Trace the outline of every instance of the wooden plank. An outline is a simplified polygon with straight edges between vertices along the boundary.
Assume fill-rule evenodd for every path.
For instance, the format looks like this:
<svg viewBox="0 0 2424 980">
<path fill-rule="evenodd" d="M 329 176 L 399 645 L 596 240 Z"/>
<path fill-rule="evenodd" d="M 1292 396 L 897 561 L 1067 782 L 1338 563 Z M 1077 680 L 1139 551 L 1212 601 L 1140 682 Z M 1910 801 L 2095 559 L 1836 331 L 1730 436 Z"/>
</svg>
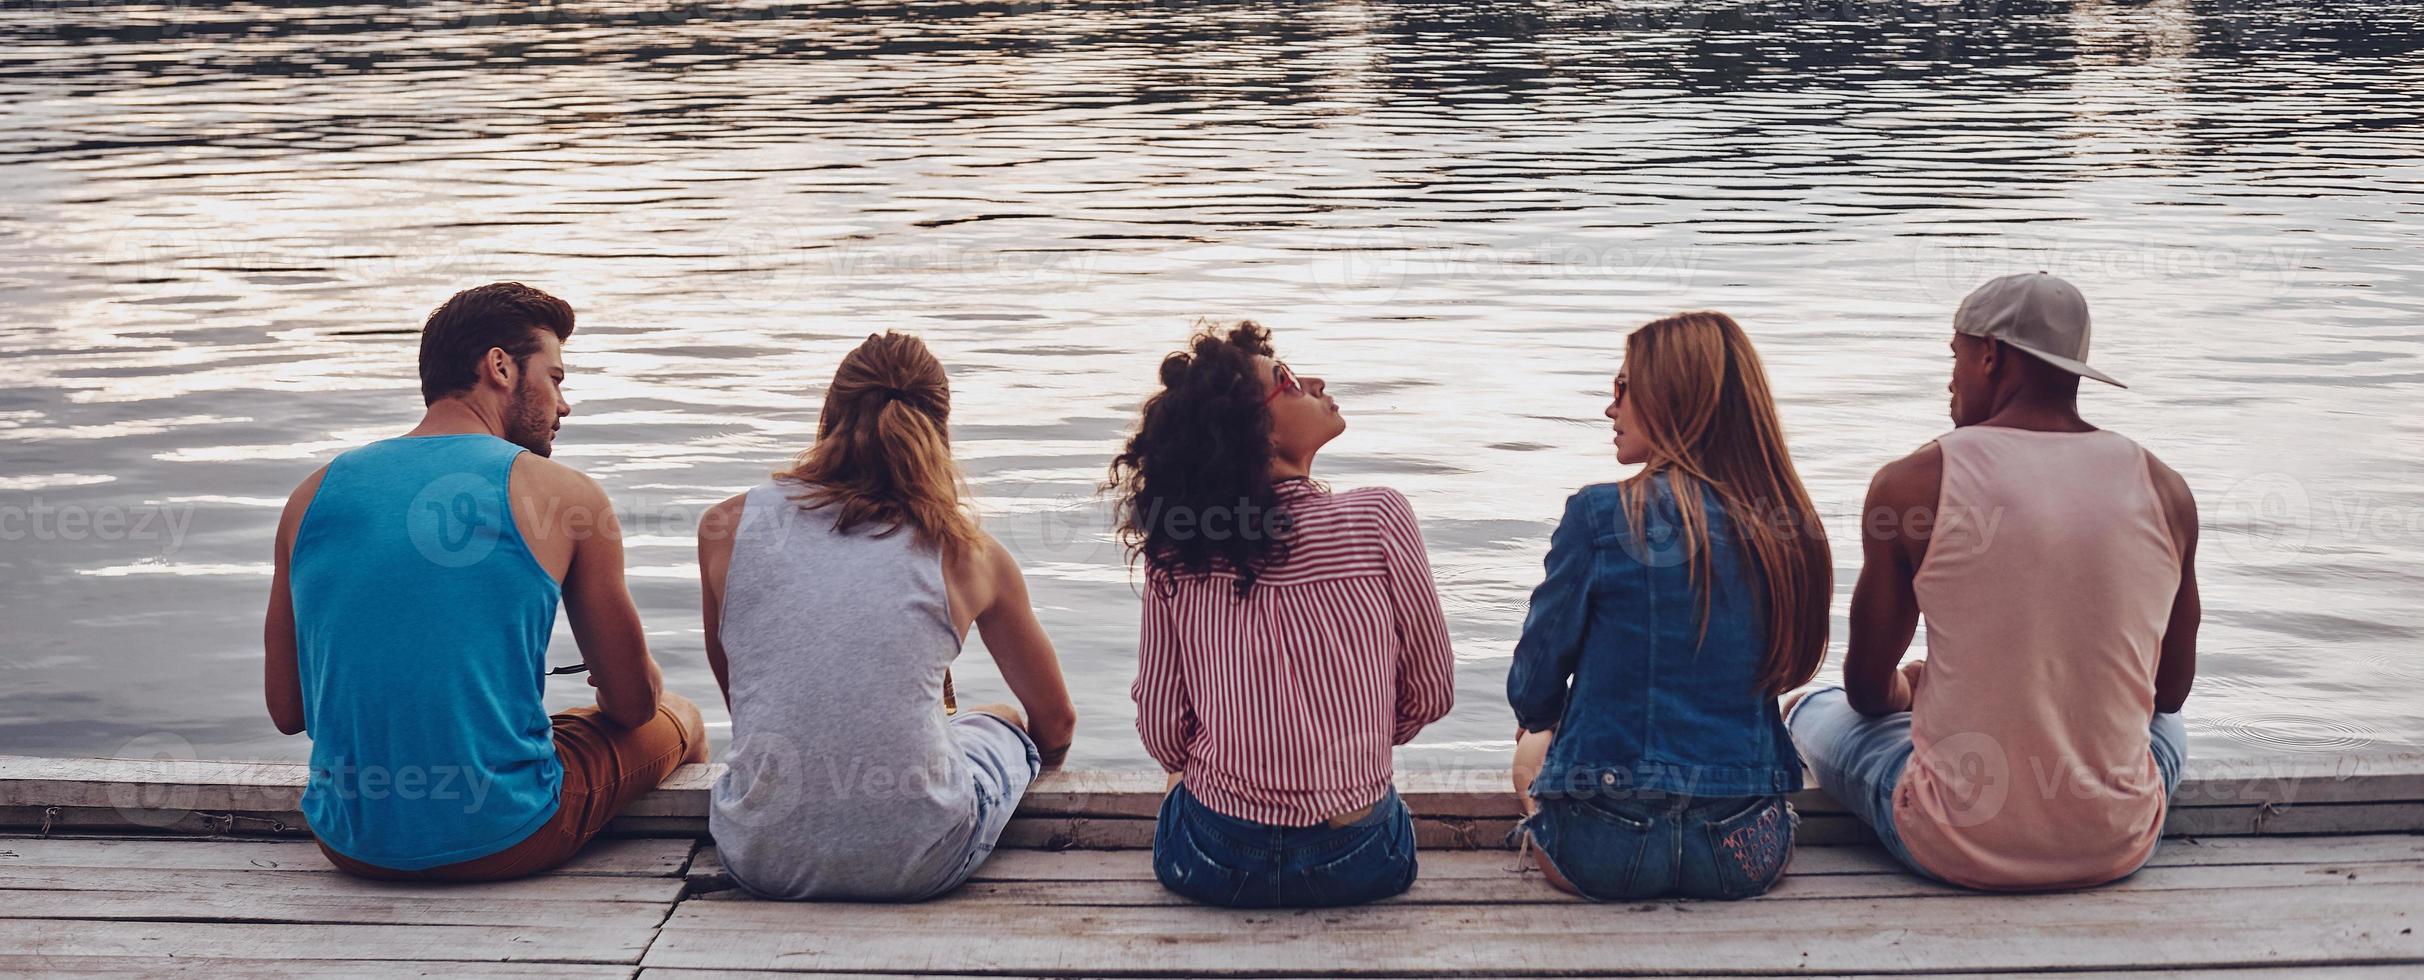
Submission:
<svg viewBox="0 0 2424 980">
<path fill-rule="evenodd" d="M 309 839 L 310 833 L 299 811 L 266 811 L 124 810 L 104 807 L 0 806 L 0 832 L 119 835 L 152 833 L 191 836 L 241 835 L 251 837 Z"/>
<path fill-rule="evenodd" d="M 2061 969 L 2424 962 L 2424 940 L 2412 928 L 2424 911 L 2424 885 L 2353 885 L 2308 890 L 2286 903 L 2269 889 L 2191 893 L 2108 890 L 2053 896 L 1950 896 L 1734 903 L 1647 903 L 1611 908 L 1573 904 L 1506 908 L 1379 905 L 1348 909 L 1248 912 L 1200 907 L 1047 907 L 938 903 L 910 908 L 698 900 L 679 907 L 644 960 L 645 967 L 778 967 L 896 972 L 1122 973 L 1144 975 L 1284 975 L 1320 963 L 1344 975 L 1731 972 L 1760 974 L 1864 971 Z"/>
<path fill-rule="evenodd" d="M 237 762 L 185 759 L 84 759 L 0 756 L 0 805 L 104 807 L 125 810 L 211 810 L 292 811 L 297 807 L 309 767 L 302 764 Z"/>
<path fill-rule="evenodd" d="M 2252 760 L 2192 760 L 2173 801 L 2176 807 L 2235 806 L 2263 803 L 2290 805 L 2336 802 L 2424 801 L 2424 753 L 2388 753 L 2321 757 L 2293 756 Z M 1022 816 L 1153 817 L 1157 812 L 1165 776 L 1159 772 L 1058 771 L 1040 776 L 1019 809 Z M 1397 773 L 1396 784 L 1411 808 L 1423 816 L 1511 818 L 1520 812 L 1506 769 L 1474 768 L 1454 770 L 1410 770 Z M 1793 803 L 1807 813 L 1841 813 L 1841 806 L 1814 786 L 1793 796 Z M 704 772 L 699 781 L 681 785 L 704 791 L 713 781 Z"/>
<path fill-rule="evenodd" d="M 287 870 L 337 872 L 314 844 L 306 842 L 233 840 L 199 840 L 171 837 L 123 838 L 0 837 L 0 869 L 18 866 L 219 870 Z M 548 874 L 678 876 L 696 843 L 668 838 L 595 841 L 567 865 Z"/>
<path fill-rule="evenodd" d="M 72 919 L 169 921 L 224 923 L 329 923 L 423 925 L 538 926 L 623 930 L 645 937 L 662 921 L 673 902 L 658 903 L 539 900 L 490 896 L 477 886 L 464 886 L 447 895 L 301 894 L 247 893 L 234 902 L 209 895 L 109 890 L 12 891 L 0 905 L 0 919 Z"/>
<path fill-rule="evenodd" d="M 2026 972 L 1998 973 L 1926 973 L 1936 980 L 2019 980 L 2023 978 L 2055 978 L 2062 980 L 2309 980 L 2319 977 L 2323 980 L 2412 980 L 2418 973 L 2413 965 L 2353 965 L 2335 964 L 2325 967 L 2278 968 L 2246 967 L 2187 971 L 2163 970 Z M 777 970 L 736 970 L 651 967 L 640 971 L 639 980 L 789 980 L 810 975 L 824 980 L 899 980 L 899 974 L 867 973 L 790 972 Z M 1885 980 L 1912 974 L 1802 974 L 1814 980 Z M 924 974 L 924 980 L 974 980 L 981 974 Z M 1701 980 L 1745 980 L 1744 974 L 1700 974 Z M 1464 977 L 1509 977 L 1523 974 L 1473 972 Z M 1316 974 L 1293 974 L 1294 980 L 1303 980 Z M 1290 975 L 1282 975 L 1274 980 L 1288 980 Z M 1002 980 L 1000 974 L 986 980 Z M 1585 980 L 1592 975 L 1574 975 Z"/>
<path fill-rule="evenodd" d="M 2169 812 L 2165 827 L 2165 836 L 2193 836 L 2210 837 L 2270 834 L 2360 834 L 2424 831 L 2424 803 L 2323 803 L 2274 808 L 2264 807 L 2221 807 L 2175 808 Z"/>
<path fill-rule="evenodd" d="M 635 964 L 651 938 L 647 930 L 546 926 L 373 925 L 341 924 L 316 925 L 78 920 L 0 919 L 0 950 L 35 956 L 173 956 L 209 959 L 432 960 L 465 961 L 545 961 Z"/>
<path fill-rule="evenodd" d="M 2207 890 L 2211 888 L 2332 888 L 2336 885 L 2424 884 L 2424 864 L 2346 864 L 2316 868 L 2291 864 L 2258 864 L 2254 866 L 2187 866 L 2183 868 L 2150 868 L 2098 890 Z M 942 902 L 977 902 L 981 905 L 1189 905 L 1148 877 L 1146 881 L 971 881 Z M 1405 894 L 1388 899 L 1389 905 L 1570 905 L 1578 900 L 1555 889 L 1538 872 L 1497 868 L 1493 876 L 1434 877 L 1426 860 L 1422 875 Z M 1789 872 L 1760 902 L 1849 898 L 1915 898 L 1919 895 L 1977 895 L 1966 890 L 1902 873 L 1878 873 L 1874 876 L 1793 876 Z M 719 893 L 700 900 L 748 900 L 739 893 Z"/>
<path fill-rule="evenodd" d="M 1167 929 L 1054 940 L 1024 935 L 992 948 L 971 949 L 963 936 L 951 933 L 855 934 L 829 943 L 813 939 L 782 941 L 736 933 L 670 933 L 651 954 L 665 963 L 714 962 L 727 957 L 750 963 L 771 955 L 781 963 L 829 969 L 848 964 L 887 965 L 918 974 L 958 970 L 1171 976 L 1283 976 L 1327 963 L 1341 976 L 1430 975 L 1458 976 L 1565 975 L 1576 973 L 1748 973 L 1807 976 L 1804 969 L 1844 972 L 1866 967 L 1915 972 L 1945 967 L 1979 970 L 2117 968 L 2147 962 L 2202 969 L 2251 961 L 2282 965 L 2321 964 L 2352 956 L 2366 962 L 2416 962 L 2413 944 L 2368 926 L 2318 920 L 2275 923 L 2237 932 L 2194 933 L 2199 941 L 2082 924 L 1981 933 L 1973 929 L 1906 929 L 1852 934 L 1783 928 L 1751 935 L 1707 934 L 1672 942 L 1646 935 L 1611 940 L 1578 923 L 1574 935 L 1520 935 L 1464 929 L 1364 929 L 1342 937 L 1294 930 L 1271 936 L 1261 923 L 1236 927 L 1266 934 L 1259 944 L 1193 930 L 1174 935 Z"/>
<path fill-rule="evenodd" d="M 2321 863 L 2347 861 L 2391 861 L 2424 859 L 2424 834 L 2386 834 L 2315 837 L 2225 837 L 2166 840 L 2149 863 L 2154 866 L 2201 864 Z"/>
<path fill-rule="evenodd" d="M 2184 891 L 2206 889 L 2327 888 L 2357 884 L 2424 884 L 2424 861 L 2327 865 L 2222 865 L 2151 868 L 2097 890 L 2136 891 Z M 1186 900 L 1162 888 L 1149 874 L 1143 878 L 1079 881 L 972 881 L 937 902 L 1005 906 L 1164 906 L 1188 904 Z M 1516 870 L 1501 863 L 1486 869 L 1454 868 L 1462 874 L 1440 874 L 1433 861 L 1425 860 L 1419 880 L 1406 894 L 1385 900 L 1386 904 L 1445 906 L 1484 906 L 1570 904 L 1579 901 L 1551 887 L 1537 870 Z M 1788 873 L 1770 892 L 1755 901 L 1778 901 L 1977 894 L 1909 874 L 1812 875 Z M 752 901 L 743 892 L 726 890 L 693 897 L 699 901 Z"/>
<path fill-rule="evenodd" d="M 2125 883 L 2066 893 L 1996 894 L 1951 890 L 1818 901 L 1768 897 L 1733 903 L 1667 899 L 1611 904 L 1561 902 L 1547 908 L 1506 908 L 1483 901 L 1445 909 L 1387 902 L 1341 909 L 1243 911 L 1197 906 L 1035 905 L 946 898 L 914 904 L 776 902 L 731 898 L 689 900 L 678 906 L 664 928 L 833 932 L 978 928 L 1034 915 L 1038 922 L 1070 927 L 1069 937 L 1091 934 L 1100 923 L 1129 923 L 1148 932 L 1155 921 L 1181 928 L 1273 923 L 1308 928 L 1348 925 L 1358 928 L 1419 930 L 1488 926 L 1521 934 L 1552 933 L 1569 926 L 1616 937 L 1708 931 L 1728 934 L 1769 928 L 1922 929 L 1995 923 L 2048 925 L 2085 923 L 2142 929 L 2167 919 L 2236 929 L 2258 914 L 2301 919 L 2344 913 L 2355 922 L 2381 915 L 2424 918 L 2424 885 L 2408 882 L 2353 882 L 2317 875 L 2320 884 L 2302 889 L 2292 902 L 2266 889 L 2199 891 L 2191 909 L 2175 889 L 2122 887 Z M 2223 875 L 2278 873 L 2273 868 L 2218 868 Z M 1032 883 L 1005 887 L 1086 887 L 1082 885 Z M 1031 928 L 1027 934 L 1049 937 L 1065 933 Z M 2216 869 L 2173 869 L 2188 874 L 2214 873 Z"/>
<path fill-rule="evenodd" d="M 17 980 L 50 980 L 104 976 L 174 976 L 243 977 L 252 980 L 319 980 L 332 976 L 377 980 L 429 977 L 464 978 L 550 978 L 554 980 L 628 980 L 636 971 L 632 967 L 565 963 L 487 963 L 382 961 L 315 959 L 200 959 L 166 956 L 50 956 L 0 953 L 0 975 Z"/>
<path fill-rule="evenodd" d="M 2253 807 L 2173 809 L 2167 816 L 2166 837 L 2413 833 L 2424 829 L 2424 803 L 2302 805 L 2275 810 Z M 1150 848 L 1153 836 L 1153 821 L 1144 818 L 1018 817 L 1007 826 L 999 846 L 1011 849 L 1067 850 L 1072 849 L 1117 850 Z M 1417 845 L 1426 849 L 1503 849 L 1514 819 L 1436 818 L 1416 814 Z M 1797 838 L 1810 845 L 1874 844 L 1875 833 L 1849 815 L 1805 814 Z"/>
<path fill-rule="evenodd" d="M 2213 807 L 2240 808 L 2268 804 L 2278 807 L 2347 802 L 2424 802 L 2424 753 L 2397 753 L 2310 758 L 2300 756 L 2266 760 L 2193 760 L 2174 799 L 2174 809 Z M 1030 789 L 1017 812 L 1023 817 L 1153 818 L 1158 812 L 1165 776 L 1158 772 L 1062 770 L 1044 773 Z M 1396 783 L 1411 808 L 1421 817 L 1513 819 L 1520 811 L 1506 772 L 1499 769 L 1401 771 Z M 637 817 L 703 817 L 713 782 L 722 773 L 722 764 L 686 766 L 625 813 Z M 1807 815 L 1841 814 L 1841 805 L 1814 786 L 1792 796 L 1793 803 Z"/>
<path fill-rule="evenodd" d="M 335 898 L 376 896 L 432 898 L 470 894 L 503 900 L 650 903 L 669 904 L 679 898 L 685 885 L 683 879 L 632 875 L 545 875 L 508 881 L 471 884 L 373 881 L 327 871 L 250 870 L 246 871 L 30 866 L 0 863 L 0 892 L 91 891 L 140 891 L 220 901 L 248 901 L 257 896 Z M 25 896 L 3 895 L 1 901 L 24 901 Z"/>
<path fill-rule="evenodd" d="M 303 765 L 180 760 L 54 759 L 0 755 L 0 818 L 6 826 L 30 825 L 52 807 L 87 827 L 113 818 L 128 826 L 194 829 L 193 811 L 241 813 L 300 826 L 294 810 L 308 768 Z M 2300 808 L 2321 803 L 2424 803 L 2424 754 L 2411 752 L 2192 761 L 2174 801 L 2176 811 Z M 1158 807 L 1163 775 L 1157 772 L 1063 771 L 1046 772 L 1032 787 L 1019 812 L 1024 816 L 1150 819 Z M 1398 785 L 1416 813 L 1432 818 L 1512 819 L 1518 808 L 1503 768 L 1400 772 Z M 720 763 L 686 765 L 627 811 L 626 832 L 700 832 Z M 1810 817 L 1841 814 L 1841 808 L 1819 788 L 1794 795 L 1795 805 Z M 2379 820 L 2364 825 L 2369 830 L 2424 830 L 2424 807 L 2375 813 L 2405 815 L 2403 827 Z M 2182 829 L 2178 833 L 2209 833 L 2216 817 Z"/>
<path fill-rule="evenodd" d="M 2424 832 L 2424 801 L 2366 804 L 2303 804 L 2277 808 L 2255 805 L 2174 808 L 2168 815 L 2165 833 L 2170 837 L 2269 834 L 2363 834 Z M 24 807 L 0 807 L 0 831 L 31 832 L 46 824 L 54 830 L 86 834 L 167 833 L 308 838 L 296 814 L 242 814 L 232 823 L 222 814 L 72 808 L 52 813 Z M 1124 849 L 1150 846 L 1150 819 L 1134 817 L 1021 816 L 1013 820 L 1001 843 L 1004 848 L 1071 849 Z M 1498 848 L 1515 819 L 1444 817 L 1416 812 L 1419 837 L 1428 848 Z M 621 816 L 609 823 L 602 837 L 609 839 L 637 837 L 705 837 L 709 829 L 704 816 Z M 1873 843 L 1875 834 L 1845 813 L 1805 810 L 1800 838 L 1812 844 Z"/>
<path fill-rule="evenodd" d="M 2338 837 L 2267 837 L 2166 840 L 2148 866 L 2152 868 L 2208 865 L 2323 864 L 2338 862 L 2424 862 L 2424 835 L 2370 835 Z M 1152 881 L 1151 857 L 1147 850 L 1089 850 L 1053 851 L 1005 849 L 997 851 L 971 877 L 976 882 L 1047 881 Z M 1863 874 L 1908 875 L 1907 871 L 1876 846 L 1798 846 L 1789 872 L 1795 876 Z M 1500 877 L 1517 866 L 1517 856 L 1509 851 L 1425 851 L 1421 858 L 1424 879 L 1468 879 Z M 721 874 L 720 855 L 711 844 L 701 848 L 689 872 L 694 886 Z"/>
</svg>

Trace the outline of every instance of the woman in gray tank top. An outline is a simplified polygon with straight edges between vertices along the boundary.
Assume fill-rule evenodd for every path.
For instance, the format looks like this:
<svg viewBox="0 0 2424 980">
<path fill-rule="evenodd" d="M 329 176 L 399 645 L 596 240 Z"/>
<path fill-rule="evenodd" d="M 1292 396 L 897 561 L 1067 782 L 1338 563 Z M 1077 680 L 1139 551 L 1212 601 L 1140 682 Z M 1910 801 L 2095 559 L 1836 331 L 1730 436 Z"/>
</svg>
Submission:
<svg viewBox="0 0 2424 980">
<path fill-rule="evenodd" d="M 709 824 L 728 872 L 747 891 L 767 898 L 908 901 L 940 895 L 965 881 L 991 851 L 1032 779 L 1067 754 L 1075 716 L 1052 646 L 1034 615 L 1015 560 L 969 515 L 948 443 L 949 388 L 944 370 L 920 340 L 889 332 L 872 337 L 845 357 L 826 396 L 815 444 L 771 481 L 711 508 L 699 530 L 707 655 L 734 719 L 726 773 L 713 788 Z M 1021 705 L 981 704 L 950 715 L 944 703 L 947 671 L 974 624 Z"/>
</svg>

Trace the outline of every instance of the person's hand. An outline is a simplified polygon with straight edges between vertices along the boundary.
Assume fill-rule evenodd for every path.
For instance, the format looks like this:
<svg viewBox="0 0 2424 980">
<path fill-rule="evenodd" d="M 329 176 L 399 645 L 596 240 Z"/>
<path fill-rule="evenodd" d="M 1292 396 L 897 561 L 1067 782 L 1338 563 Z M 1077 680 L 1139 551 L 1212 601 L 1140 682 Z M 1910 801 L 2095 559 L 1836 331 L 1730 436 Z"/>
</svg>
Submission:
<svg viewBox="0 0 2424 980">
<path fill-rule="evenodd" d="M 1925 675 L 1926 663 L 1923 659 L 1902 664 L 1897 671 L 1898 682 L 1894 693 L 1899 696 L 1898 701 L 1891 710 L 1905 712 L 1913 710 L 1920 685 Z"/>
<path fill-rule="evenodd" d="M 1038 746 L 1041 767 L 1048 770 L 1060 768 L 1064 763 L 1071 746 L 1068 742 L 1057 746 Z"/>
</svg>

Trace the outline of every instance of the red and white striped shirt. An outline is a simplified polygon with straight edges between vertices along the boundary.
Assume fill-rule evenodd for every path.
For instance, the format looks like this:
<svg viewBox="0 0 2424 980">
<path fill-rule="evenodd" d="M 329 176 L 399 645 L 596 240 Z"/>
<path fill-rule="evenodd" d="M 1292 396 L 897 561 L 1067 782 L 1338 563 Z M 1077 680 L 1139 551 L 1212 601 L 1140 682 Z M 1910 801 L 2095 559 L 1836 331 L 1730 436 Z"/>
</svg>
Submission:
<svg viewBox="0 0 2424 980">
<path fill-rule="evenodd" d="M 1176 577 L 1149 566 L 1144 594 L 1138 675 L 1130 693 L 1138 705 L 1138 730 L 1147 751 L 1169 771 L 1183 773 L 1190 793 L 1217 813 L 1265 824 L 1306 827 L 1381 800 L 1392 782 L 1392 746 L 1406 743 L 1453 706 L 1453 660 L 1449 637 L 1415 516 L 1402 494 L 1383 487 L 1332 494 L 1306 481 L 1293 479 L 1276 488 L 1289 515 L 1287 560 L 1262 572 L 1247 598 L 1237 599 L 1232 572 Z"/>
</svg>

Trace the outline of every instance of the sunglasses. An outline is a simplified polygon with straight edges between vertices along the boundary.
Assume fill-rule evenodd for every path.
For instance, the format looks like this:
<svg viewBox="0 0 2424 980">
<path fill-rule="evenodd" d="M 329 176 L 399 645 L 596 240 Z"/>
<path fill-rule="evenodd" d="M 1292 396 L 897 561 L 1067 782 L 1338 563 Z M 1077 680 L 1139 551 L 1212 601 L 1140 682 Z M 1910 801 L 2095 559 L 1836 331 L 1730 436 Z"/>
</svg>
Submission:
<svg viewBox="0 0 2424 980">
<path fill-rule="evenodd" d="M 1283 361 L 1275 365 L 1272 386 L 1263 403 L 1266 408 L 1282 395 L 1291 395 L 1301 393 L 1304 389 L 1291 370 Z"/>
</svg>

